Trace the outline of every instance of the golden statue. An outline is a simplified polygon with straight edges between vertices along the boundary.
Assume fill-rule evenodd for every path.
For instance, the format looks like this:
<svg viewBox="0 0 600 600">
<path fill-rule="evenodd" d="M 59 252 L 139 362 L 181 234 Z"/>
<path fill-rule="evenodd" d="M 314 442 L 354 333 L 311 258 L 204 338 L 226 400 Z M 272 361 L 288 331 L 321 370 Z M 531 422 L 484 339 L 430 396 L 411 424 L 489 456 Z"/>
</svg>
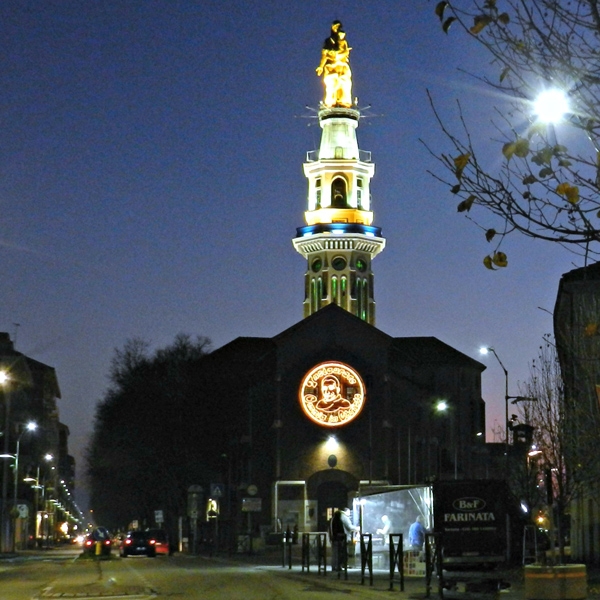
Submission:
<svg viewBox="0 0 600 600">
<path fill-rule="evenodd" d="M 350 48 L 347 41 L 340 21 L 333 21 L 330 37 L 325 40 L 322 51 L 320 65 L 315 69 L 318 76 L 322 75 L 325 88 L 325 96 L 323 104 L 328 107 L 340 106 L 348 108 L 352 107 L 352 96 L 351 89 L 352 85 L 349 58 Z"/>
</svg>

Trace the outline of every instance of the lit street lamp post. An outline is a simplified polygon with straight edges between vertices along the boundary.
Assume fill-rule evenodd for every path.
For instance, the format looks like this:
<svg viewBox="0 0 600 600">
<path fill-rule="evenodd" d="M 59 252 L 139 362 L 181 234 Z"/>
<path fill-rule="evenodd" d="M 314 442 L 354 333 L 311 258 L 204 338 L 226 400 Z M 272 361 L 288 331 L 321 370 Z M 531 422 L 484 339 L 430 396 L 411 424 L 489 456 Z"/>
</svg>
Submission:
<svg viewBox="0 0 600 600">
<path fill-rule="evenodd" d="M 18 490 L 19 470 L 20 443 L 24 434 L 28 432 L 34 432 L 37 428 L 37 423 L 33 422 L 28 422 L 25 428 L 18 437 L 16 445 L 16 449 L 14 467 L 14 493 L 13 500 L 14 522 L 14 529 L 12 541 L 13 551 L 14 551 L 16 543 L 18 513 L 17 512 Z"/>
<path fill-rule="evenodd" d="M 39 511 L 40 503 L 40 490 L 42 491 L 41 498 L 43 507 L 45 500 L 45 486 L 40 483 L 40 467 L 38 464 L 37 468 L 36 477 L 25 477 L 23 481 L 30 483 L 32 488 L 35 490 L 34 499 L 34 541 L 37 546 L 38 541 L 42 539 L 42 530 L 43 516 L 39 516 L 40 510 Z"/>
<path fill-rule="evenodd" d="M 509 475 L 508 474 L 509 439 L 509 412 L 508 410 L 509 400 L 512 400 L 512 404 L 516 404 L 521 401 L 534 401 L 538 399 L 534 398 L 519 396 L 509 396 L 509 389 L 508 372 L 495 350 L 491 347 L 484 347 L 480 349 L 480 353 L 484 355 L 491 352 L 495 357 L 503 370 L 505 378 L 505 392 L 504 396 L 505 404 L 505 418 L 504 422 L 505 434 L 505 476 Z"/>
<path fill-rule="evenodd" d="M 34 422 L 29 422 L 26 427 L 17 438 L 15 454 L 5 453 L 0 454 L 0 458 L 14 460 L 13 467 L 14 471 L 13 476 L 13 502 L 12 506 L 13 516 L 13 532 L 11 546 L 11 551 L 15 551 L 17 528 L 17 524 L 18 514 L 17 510 L 18 490 L 19 454 L 20 456 L 20 442 L 23 435 L 28 432 L 33 431 L 37 428 L 37 424 Z M 6 460 L 4 464 L 8 464 Z"/>
<path fill-rule="evenodd" d="M 494 355 L 501 367 L 504 373 L 505 379 L 505 418 L 504 422 L 505 432 L 505 450 L 506 462 L 508 463 L 509 436 L 508 417 L 508 402 L 509 398 L 508 389 L 508 372 L 506 368 L 500 359 L 498 355 L 494 349 L 490 347 L 485 347 L 480 349 L 481 354 L 486 354 L 490 352 Z"/>
</svg>

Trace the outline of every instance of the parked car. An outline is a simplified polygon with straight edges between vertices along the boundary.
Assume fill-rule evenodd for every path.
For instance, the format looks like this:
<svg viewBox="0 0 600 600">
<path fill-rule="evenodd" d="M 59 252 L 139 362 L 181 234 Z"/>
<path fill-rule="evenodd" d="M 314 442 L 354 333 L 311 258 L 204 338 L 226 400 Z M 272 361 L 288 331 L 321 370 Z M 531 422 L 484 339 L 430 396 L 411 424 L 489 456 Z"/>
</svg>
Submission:
<svg viewBox="0 0 600 600">
<path fill-rule="evenodd" d="M 105 527 L 97 527 L 84 537 L 82 545 L 83 554 L 93 555 L 110 556 L 112 546 L 112 542 L 110 533 Z M 100 549 L 97 548 L 97 544 L 100 544 Z"/>
<path fill-rule="evenodd" d="M 129 531 L 121 541 L 119 548 L 120 557 L 126 557 L 136 555 L 144 555 L 150 557 L 156 557 L 156 542 L 147 532 L 135 530 L 137 531 Z"/>
<path fill-rule="evenodd" d="M 171 555 L 168 535 L 166 531 L 161 529 L 150 529 L 146 531 L 146 532 L 149 537 L 155 541 L 155 551 L 158 556 L 160 554 L 165 555 Z"/>
</svg>

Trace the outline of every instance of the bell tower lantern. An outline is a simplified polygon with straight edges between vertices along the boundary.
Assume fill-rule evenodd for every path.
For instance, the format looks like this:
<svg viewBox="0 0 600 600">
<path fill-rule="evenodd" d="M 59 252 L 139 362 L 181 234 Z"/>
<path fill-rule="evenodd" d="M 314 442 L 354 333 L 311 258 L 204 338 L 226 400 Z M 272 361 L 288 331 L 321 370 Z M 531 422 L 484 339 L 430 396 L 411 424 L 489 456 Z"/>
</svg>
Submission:
<svg viewBox="0 0 600 600">
<path fill-rule="evenodd" d="M 371 324 L 375 325 L 374 278 L 372 270 L 372 260 L 385 247 L 385 239 L 381 237 L 381 229 L 372 225 L 373 215 L 371 205 L 370 182 L 375 169 L 370 152 L 359 150 L 356 133 L 361 114 L 352 99 L 349 57 L 350 49 L 340 22 L 334 20 L 330 37 L 325 40 L 317 74 L 323 78 L 325 94 L 318 113 L 319 124 L 322 130 L 319 151 L 307 152 L 307 159 L 303 166 L 308 183 L 307 209 L 304 213 L 306 225 L 298 228 L 293 243 L 295 250 L 308 260 L 305 279 L 304 318 L 332 302 Z"/>
</svg>

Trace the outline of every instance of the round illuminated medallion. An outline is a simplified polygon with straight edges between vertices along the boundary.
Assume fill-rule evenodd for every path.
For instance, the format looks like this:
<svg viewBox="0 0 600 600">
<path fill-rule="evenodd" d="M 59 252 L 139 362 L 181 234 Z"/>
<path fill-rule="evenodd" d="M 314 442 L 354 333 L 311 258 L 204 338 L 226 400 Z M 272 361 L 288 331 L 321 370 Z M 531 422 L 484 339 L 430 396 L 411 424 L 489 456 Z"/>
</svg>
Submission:
<svg viewBox="0 0 600 600">
<path fill-rule="evenodd" d="M 316 366 L 305 375 L 300 386 L 299 395 L 300 404 L 307 417 L 318 424 L 329 427 L 335 427 L 347 424 L 359 415 L 364 405 L 365 399 L 365 386 L 360 376 L 351 366 L 338 362 L 325 362 Z"/>
</svg>

